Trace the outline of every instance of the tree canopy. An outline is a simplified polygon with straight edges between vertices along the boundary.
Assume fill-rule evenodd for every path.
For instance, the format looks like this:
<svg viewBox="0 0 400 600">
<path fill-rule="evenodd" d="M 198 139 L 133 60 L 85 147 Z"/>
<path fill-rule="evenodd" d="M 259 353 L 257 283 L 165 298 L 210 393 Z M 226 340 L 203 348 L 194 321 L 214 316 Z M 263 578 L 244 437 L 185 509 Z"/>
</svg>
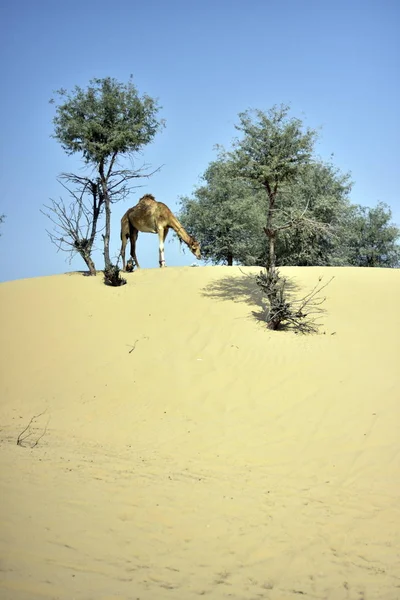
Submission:
<svg viewBox="0 0 400 600">
<path fill-rule="evenodd" d="M 184 226 L 201 244 L 203 258 L 215 264 L 221 263 L 231 265 L 235 262 L 249 265 L 257 263 L 258 256 L 262 254 L 265 243 L 265 237 L 262 231 L 265 212 L 265 202 L 261 190 L 255 191 L 253 186 L 244 180 L 234 179 L 229 176 L 229 165 L 220 159 L 211 163 L 202 177 L 203 184 L 194 190 L 194 198 L 185 197 L 181 198 L 180 220 Z"/>
<path fill-rule="evenodd" d="M 228 174 L 232 167 L 220 159 L 211 163 L 202 177 L 202 185 L 195 189 L 192 197 L 181 198 L 181 219 L 184 225 L 202 243 L 202 254 L 209 262 L 230 264 L 234 261 L 244 265 L 265 265 L 267 260 L 267 242 L 264 230 L 266 221 L 267 201 L 263 189 L 241 178 L 233 178 Z M 281 186 L 276 198 L 274 211 L 277 227 L 293 220 L 293 226 L 280 231 L 276 241 L 277 265 L 306 265 L 339 264 L 338 254 L 342 247 L 342 231 L 350 212 L 349 195 L 351 184 L 348 174 L 343 174 L 331 164 L 312 162 L 302 168 L 295 179 Z M 322 227 L 316 227 L 316 223 L 320 223 Z"/>
<path fill-rule="evenodd" d="M 400 229 L 392 221 L 392 214 L 390 206 L 380 201 L 375 208 L 359 206 L 353 206 L 343 230 L 342 242 L 347 264 L 356 266 L 379 267 L 400 267 Z"/>
<path fill-rule="evenodd" d="M 54 136 L 60 143 L 67 154 L 81 153 L 87 163 L 98 164 L 118 155 L 138 152 L 144 146 L 151 142 L 163 123 L 156 118 L 160 107 L 156 100 L 145 94 L 141 98 L 131 78 L 127 84 L 123 84 L 112 78 L 107 77 L 102 79 L 94 78 L 86 89 L 76 86 L 71 94 L 62 88 L 56 92 L 61 102 L 57 107 L 54 119 Z"/>
<path fill-rule="evenodd" d="M 309 128 L 304 130 L 303 123 L 298 119 L 289 117 L 289 106 L 282 105 L 273 107 L 266 112 L 259 110 L 249 110 L 239 114 L 239 123 L 235 127 L 242 134 L 233 141 L 233 150 L 225 153 L 234 168 L 232 174 L 251 181 L 256 182 L 267 189 L 269 193 L 277 193 L 280 186 L 296 177 L 300 166 L 308 163 L 311 159 L 317 132 Z"/>
<path fill-rule="evenodd" d="M 284 220 L 293 222 L 293 226 L 282 229 L 277 240 L 277 265 L 297 265 L 302 266 L 334 264 L 341 241 L 341 232 L 348 217 L 350 208 L 349 195 L 352 185 L 349 174 L 343 174 L 331 164 L 316 161 L 305 165 L 299 172 L 296 178 L 284 186 L 282 190 L 278 195 L 276 205 L 279 211 L 278 218 L 278 226 Z"/>
</svg>

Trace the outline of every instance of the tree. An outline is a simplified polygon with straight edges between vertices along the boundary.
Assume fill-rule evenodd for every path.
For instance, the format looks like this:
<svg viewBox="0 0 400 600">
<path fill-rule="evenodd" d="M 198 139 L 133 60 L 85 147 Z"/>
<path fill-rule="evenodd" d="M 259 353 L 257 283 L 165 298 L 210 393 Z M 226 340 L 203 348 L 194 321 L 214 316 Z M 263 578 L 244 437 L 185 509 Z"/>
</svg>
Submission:
<svg viewBox="0 0 400 600">
<path fill-rule="evenodd" d="M 180 219 L 183 225 L 201 244 L 203 258 L 215 264 L 222 263 L 231 266 L 235 262 L 248 265 L 256 264 L 257 258 L 263 251 L 263 224 L 265 209 L 265 203 L 261 189 L 255 192 L 251 183 L 240 179 L 234 179 L 229 176 L 229 165 L 221 159 L 211 163 L 202 177 L 204 183 L 194 191 L 194 198 L 182 197 L 181 202 Z"/>
<path fill-rule="evenodd" d="M 76 86 L 70 94 L 64 88 L 56 92 L 60 102 L 56 108 L 56 115 L 53 120 L 54 126 L 54 138 L 58 140 L 68 156 L 80 152 L 85 163 L 95 169 L 101 190 L 105 212 L 104 253 L 105 267 L 110 268 L 111 264 L 109 251 L 111 204 L 127 194 L 127 184 L 131 179 L 149 175 L 144 165 L 140 170 L 123 169 L 119 163 L 123 157 L 134 157 L 143 147 L 151 142 L 164 123 L 156 118 L 160 108 L 156 100 L 147 95 L 140 96 L 131 79 L 127 84 L 120 83 L 112 78 L 108 77 L 103 79 L 93 78 L 86 89 Z"/>
<path fill-rule="evenodd" d="M 267 260 L 267 267 L 271 272 L 275 270 L 276 262 L 275 246 L 277 233 L 292 226 L 303 218 L 303 213 L 287 215 L 277 210 L 277 204 L 278 193 L 282 191 L 283 186 L 295 181 L 300 174 L 303 166 L 310 163 L 316 137 L 316 132 L 309 128 L 303 131 L 303 123 L 299 119 L 288 118 L 289 106 L 272 107 L 267 113 L 260 110 L 248 111 L 239 114 L 240 123 L 236 127 L 242 134 L 241 138 L 234 140 L 234 149 L 230 152 L 223 152 L 222 156 L 227 158 L 231 167 L 231 175 L 242 179 L 253 184 L 256 189 L 263 189 L 267 199 L 267 211 L 264 231 L 269 241 L 269 246 Z"/>
<path fill-rule="evenodd" d="M 54 225 L 53 232 L 46 230 L 52 242 L 60 250 L 70 253 L 70 260 L 76 254 L 80 255 L 89 269 L 90 275 L 96 275 L 96 268 L 92 258 L 92 253 L 97 231 L 99 218 L 104 205 L 104 199 L 101 184 L 87 177 L 70 174 L 64 174 L 57 180 L 73 199 L 67 206 L 62 198 L 58 200 L 51 199 L 51 205 L 44 205 L 47 211 L 41 211 Z M 75 188 L 68 187 L 73 184 Z"/>
<path fill-rule="evenodd" d="M 400 246 L 398 242 L 400 235 L 400 230 L 392 221 L 392 214 L 390 206 L 380 201 L 375 208 L 353 206 L 345 227 L 343 244 L 346 262 L 351 265 L 373 267 L 400 267 Z"/>
<path fill-rule="evenodd" d="M 284 206 L 285 189 L 302 177 L 305 168 L 311 163 L 317 133 L 311 129 L 304 129 L 301 120 L 288 117 L 289 108 L 286 106 L 274 107 L 265 113 L 259 110 L 243 112 L 239 115 L 240 123 L 236 127 L 242 134 L 241 138 L 235 140 L 233 151 L 220 153 L 229 161 L 232 176 L 241 178 L 264 190 L 267 200 L 266 224 L 264 230 L 269 242 L 266 267 L 266 273 L 261 272 L 256 279 L 258 285 L 266 295 L 269 303 L 269 312 L 267 317 L 268 327 L 272 329 L 280 329 L 285 326 L 291 325 L 299 331 L 315 331 L 315 322 L 309 320 L 309 314 L 320 311 L 318 294 L 324 286 L 316 288 L 302 300 L 294 303 L 289 301 L 286 292 L 286 280 L 280 277 L 276 267 L 276 244 L 277 234 L 298 224 L 306 226 L 312 231 L 326 232 L 327 228 L 326 224 L 310 219 L 307 215 L 309 199 L 301 210 L 291 202 Z M 280 195 L 281 205 L 277 204 Z"/>
</svg>

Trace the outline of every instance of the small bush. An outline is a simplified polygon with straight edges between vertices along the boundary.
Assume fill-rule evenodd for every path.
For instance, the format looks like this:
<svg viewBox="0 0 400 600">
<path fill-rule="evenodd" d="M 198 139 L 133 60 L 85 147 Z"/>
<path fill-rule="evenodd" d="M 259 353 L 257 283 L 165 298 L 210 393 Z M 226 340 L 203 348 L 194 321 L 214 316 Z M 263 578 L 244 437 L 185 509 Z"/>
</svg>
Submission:
<svg viewBox="0 0 400 600">
<path fill-rule="evenodd" d="M 104 270 L 104 281 L 105 285 L 116 287 L 123 285 L 127 283 L 126 279 L 122 278 L 120 274 L 120 270 L 118 265 L 112 265 Z"/>
<path fill-rule="evenodd" d="M 134 270 L 134 264 L 132 258 L 131 258 L 127 261 L 126 266 L 126 271 L 129 272 L 133 272 Z"/>
</svg>

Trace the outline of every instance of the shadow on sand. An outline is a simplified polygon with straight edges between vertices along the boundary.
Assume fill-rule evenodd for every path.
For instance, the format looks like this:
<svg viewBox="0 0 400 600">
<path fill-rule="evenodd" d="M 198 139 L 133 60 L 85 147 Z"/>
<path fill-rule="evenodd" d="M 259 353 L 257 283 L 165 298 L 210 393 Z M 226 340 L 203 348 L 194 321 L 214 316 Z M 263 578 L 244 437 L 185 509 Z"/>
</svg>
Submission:
<svg viewBox="0 0 400 600">
<path fill-rule="evenodd" d="M 224 301 L 243 302 L 250 306 L 257 307 L 251 313 L 254 319 L 265 323 L 268 309 L 268 302 L 256 282 L 256 278 L 255 274 L 247 274 L 242 272 L 238 275 L 227 276 L 209 284 L 202 290 L 202 294 L 209 298 Z M 298 287 L 293 281 L 288 279 L 286 285 L 289 296 L 293 294 Z"/>
<path fill-rule="evenodd" d="M 70 275 L 68 276 L 75 275 L 81 275 L 85 277 L 90 277 L 92 276 L 89 270 L 75 270 L 73 271 L 69 271 L 63 273 L 66 275 Z M 97 271 L 98 274 L 101 271 Z"/>
</svg>

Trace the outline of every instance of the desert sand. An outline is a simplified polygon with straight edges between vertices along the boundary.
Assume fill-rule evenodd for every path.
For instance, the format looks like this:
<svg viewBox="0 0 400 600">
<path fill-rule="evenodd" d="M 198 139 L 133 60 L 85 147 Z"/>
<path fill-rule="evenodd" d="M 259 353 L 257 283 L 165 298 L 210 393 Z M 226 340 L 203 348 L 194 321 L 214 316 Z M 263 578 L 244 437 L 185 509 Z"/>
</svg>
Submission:
<svg viewBox="0 0 400 600">
<path fill-rule="evenodd" d="M 396 600 L 400 595 L 400 270 L 341 268 L 284 268 L 281 273 L 292 278 L 298 295 L 314 286 L 319 276 L 335 278 L 323 293 L 327 296 L 320 334 L 308 336 L 268 331 L 260 319 L 260 296 L 252 275 L 259 269 L 228 267 L 170 268 L 127 273 L 128 285 L 118 288 L 104 287 L 101 276 L 89 278 L 77 273 L 0 284 L 1 321 L 0 492 L 0 598 L 7 600 L 57 599 L 68 600 L 190 600 L 201 597 L 244 600 L 267 599 Z M 35 415 L 19 446 L 16 439 Z"/>
</svg>

